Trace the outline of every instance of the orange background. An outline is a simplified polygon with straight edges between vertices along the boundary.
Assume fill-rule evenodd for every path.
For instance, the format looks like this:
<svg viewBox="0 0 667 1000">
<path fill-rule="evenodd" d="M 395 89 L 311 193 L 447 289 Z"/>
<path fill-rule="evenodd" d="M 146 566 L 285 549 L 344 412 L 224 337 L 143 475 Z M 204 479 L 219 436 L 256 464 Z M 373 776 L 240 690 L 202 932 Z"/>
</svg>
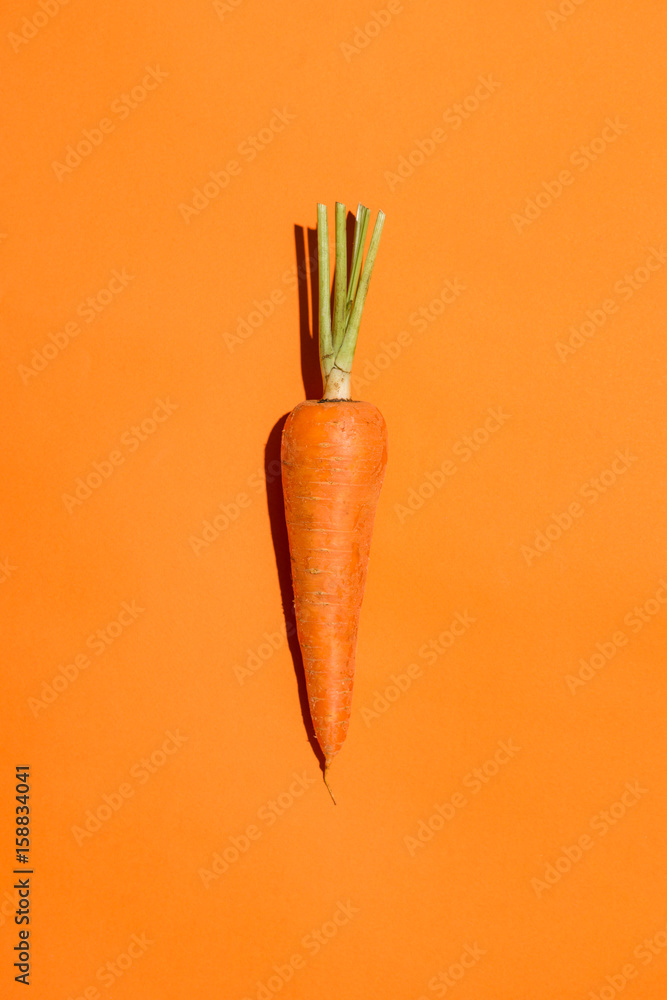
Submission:
<svg viewBox="0 0 667 1000">
<path fill-rule="evenodd" d="M 667 987 L 665 689 L 662 673 L 667 645 L 665 334 L 667 227 L 664 204 L 667 18 L 660 4 L 544 3 L 306 3 L 84 4 L 12 0 L 1 14 L 7 100 L 1 216 L 4 446 L 0 598 L 9 632 L 2 731 L 2 995 L 23 995 L 13 979 L 14 765 L 30 763 L 32 787 L 32 983 L 43 1000 L 223 997 L 227 1000 L 469 997 L 481 1000 L 611 997 L 657 1000 Z M 389 465 L 377 515 L 359 642 L 353 713 L 347 741 L 330 774 L 339 805 L 328 797 L 302 715 L 299 676 L 286 642 L 277 558 L 284 565 L 274 479 L 266 492 L 262 471 L 276 455 L 278 420 L 314 389 L 305 333 L 310 292 L 296 280 L 297 246 L 316 225 L 316 203 L 338 200 L 387 216 L 355 360 L 357 395 L 378 405 L 389 427 Z"/>
</svg>

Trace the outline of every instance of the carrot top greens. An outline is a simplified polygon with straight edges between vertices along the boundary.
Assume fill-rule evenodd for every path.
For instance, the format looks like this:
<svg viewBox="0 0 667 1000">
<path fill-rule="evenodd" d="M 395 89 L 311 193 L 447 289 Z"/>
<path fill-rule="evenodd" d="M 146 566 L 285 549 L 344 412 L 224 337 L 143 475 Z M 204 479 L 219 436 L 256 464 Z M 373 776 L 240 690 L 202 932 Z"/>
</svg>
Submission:
<svg viewBox="0 0 667 1000">
<path fill-rule="evenodd" d="M 333 324 L 330 306 L 329 248 L 327 206 L 318 203 L 317 214 L 319 293 L 319 351 L 324 388 L 323 399 L 350 399 L 350 373 L 358 336 L 361 318 L 385 217 L 382 211 L 378 212 L 365 261 L 362 261 L 370 214 L 369 209 L 359 203 L 355 223 L 351 267 L 349 279 L 347 273 L 346 217 L 345 204 L 337 202 L 335 208 L 335 259 Z"/>
</svg>

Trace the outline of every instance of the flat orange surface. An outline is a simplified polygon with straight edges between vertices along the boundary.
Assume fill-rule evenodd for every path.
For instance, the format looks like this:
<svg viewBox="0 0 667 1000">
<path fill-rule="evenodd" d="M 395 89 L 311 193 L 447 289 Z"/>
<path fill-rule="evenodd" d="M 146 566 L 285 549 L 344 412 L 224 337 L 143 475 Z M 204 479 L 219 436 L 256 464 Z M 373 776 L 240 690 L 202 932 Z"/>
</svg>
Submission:
<svg viewBox="0 0 667 1000">
<path fill-rule="evenodd" d="M 28 941 L 30 994 L 41 1000 L 274 1000 L 421 1000 L 452 995 L 462 1000 L 662 1000 L 667 994 L 665 655 L 667 651 L 666 401 L 667 234 L 665 160 L 667 14 L 660 4 L 554 0 L 537 3 L 337 2 L 93 3 L 10 0 L 0 14 L 5 100 L 1 229 L 4 424 L 0 597 L 6 637 L 1 737 L 0 996 L 25 996 L 15 962 Z M 385 210 L 387 220 L 364 314 L 355 366 L 354 394 L 379 406 L 389 427 L 389 463 L 375 524 L 348 739 L 330 774 L 339 805 L 330 802 L 304 720 L 302 685 L 283 611 L 285 560 L 277 469 L 280 420 L 299 400 L 319 395 L 310 347 L 308 266 L 318 202 L 336 202 Z M 16 858 L 15 767 L 29 766 L 30 852 Z"/>
</svg>

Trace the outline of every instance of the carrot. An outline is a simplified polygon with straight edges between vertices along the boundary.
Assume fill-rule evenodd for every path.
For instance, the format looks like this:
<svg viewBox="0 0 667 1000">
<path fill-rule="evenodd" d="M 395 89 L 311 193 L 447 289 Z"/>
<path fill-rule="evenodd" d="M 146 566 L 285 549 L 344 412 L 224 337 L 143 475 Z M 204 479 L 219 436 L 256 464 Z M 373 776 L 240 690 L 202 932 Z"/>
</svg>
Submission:
<svg viewBox="0 0 667 1000">
<path fill-rule="evenodd" d="M 342 747 L 349 727 L 359 618 L 366 581 L 373 524 L 387 460 L 387 430 L 383 416 L 372 403 L 350 399 L 350 374 L 362 311 L 385 217 L 379 211 L 363 268 L 361 264 L 370 210 L 359 204 L 356 220 L 351 267 L 348 281 L 344 205 L 336 203 L 336 265 L 334 283 L 333 325 L 331 321 L 327 217 L 326 207 L 318 204 L 319 314 L 319 351 L 324 390 L 321 401 L 307 400 L 297 405 L 287 417 L 282 434 L 281 455 L 284 500 L 291 563 L 297 633 L 302 653 L 310 711 L 315 733 L 324 757 L 324 781 L 333 797 L 327 778 L 331 763 Z"/>
</svg>

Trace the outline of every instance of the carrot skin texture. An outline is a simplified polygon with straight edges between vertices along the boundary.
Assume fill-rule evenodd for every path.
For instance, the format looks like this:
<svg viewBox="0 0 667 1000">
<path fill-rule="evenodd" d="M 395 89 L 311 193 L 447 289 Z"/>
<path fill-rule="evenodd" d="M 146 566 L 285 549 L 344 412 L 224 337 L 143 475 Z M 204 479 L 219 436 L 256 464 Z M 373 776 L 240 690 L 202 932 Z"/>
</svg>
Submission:
<svg viewBox="0 0 667 1000">
<path fill-rule="evenodd" d="M 387 460 L 387 428 L 381 413 L 371 402 L 344 400 L 307 401 L 300 403 L 288 417 L 283 429 L 281 449 L 283 488 L 292 573 L 298 639 L 302 652 L 312 723 L 327 766 L 342 747 L 349 727 L 359 618 L 366 580 L 372 531 Z"/>
</svg>

